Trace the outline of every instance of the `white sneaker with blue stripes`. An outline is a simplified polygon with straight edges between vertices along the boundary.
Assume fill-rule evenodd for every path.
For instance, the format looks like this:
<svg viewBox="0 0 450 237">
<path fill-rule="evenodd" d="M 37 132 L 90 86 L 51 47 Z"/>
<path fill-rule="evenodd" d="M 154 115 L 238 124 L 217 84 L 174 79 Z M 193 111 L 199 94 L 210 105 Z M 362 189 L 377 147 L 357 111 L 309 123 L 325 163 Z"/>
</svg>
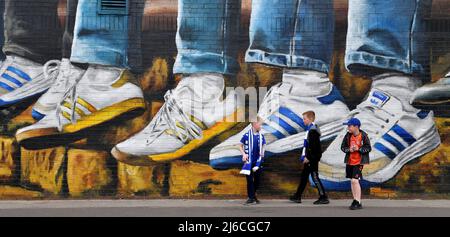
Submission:
<svg viewBox="0 0 450 237">
<path fill-rule="evenodd" d="M 427 153 L 439 146 L 440 138 L 433 119 L 433 112 L 416 109 L 409 104 L 409 99 L 417 86 L 417 80 L 403 75 L 395 74 L 384 74 L 374 78 L 371 90 L 366 100 L 359 105 L 349 114 L 349 118 L 356 117 L 361 121 L 361 129 L 367 133 L 371 142 L 372 150 L 370 154 L 370 164 L 364 166 L 362 185 L 368 187 L 380 184 L 393 178 L 406 163 Z M 342 131 L 323 154 L 319 168 L 320 177 L 325 187 L 331 190 L 350 190 L 350 181 L 345 176 L 344 154 L 341 150 L 341 145 L 343 138 L 347 132 L 346 127 L 342 124 Z"/>
<path fill-rule="evenodd" d="M 54 80 L 44 77 L 43 65 L 32 61 L 25 58 L 13 55 L 8 55 L 1 65 L 0 72 L 0 109 L 4 109 L 20 103 L 39 95 L 43 93 L 53 84 Z"/>
<path fill-rule="evenodd" d="M 326 74 L 315 71 L 303 70 L 286 70 L 283 74 L 282 82 L 272 87 L 266 95 L 259 109 L 258 115 L 266 120 L 261 131 L 265 136 L 267 144 L 265 157 L 271 156 L 302 148 L 306 127 L 303 122 L 302 113 L 312 109 L 316 114 L 316 124 L 320 127 L 322 134 L 321 139 L 325 141 L 333 139 L 341 131 L 343 122 L 349 112 L 349 108 L 345 105 L 344 100 L 337 88 L 330 82 Z M 233 167 L 238 167 L 242 165 L 241 154 L 239 150 L 240 140 L 243 135 L 250 129 L 251 125 L 249 125 L 244 130 L 226 140 L 212 149 L 210 153 L 210 165 L 216 169 L 225 169 Z"/>
</svg>

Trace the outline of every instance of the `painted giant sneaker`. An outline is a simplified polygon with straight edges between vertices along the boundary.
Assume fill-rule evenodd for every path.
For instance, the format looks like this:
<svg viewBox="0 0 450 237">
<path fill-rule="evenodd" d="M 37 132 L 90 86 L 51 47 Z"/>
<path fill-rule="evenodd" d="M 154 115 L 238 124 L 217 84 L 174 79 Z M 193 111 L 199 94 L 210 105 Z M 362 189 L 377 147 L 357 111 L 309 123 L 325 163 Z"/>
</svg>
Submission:
<svg viewBox="0 0 450 237">
<path fill-rule="evenodd" d="M 72 87 L 79 82 L 84 74 L 85 70 L 71 64 L 69 59 L 65 58 L 60 61 L 56 61 L 54 60 L 47 63 L 44 67 L 44 75 L 51 75 L 57 78 L 53 84 L 36 102 L 33 107 L 32 113 L 32 117 L 36 120 L 40 120 L 46 115 L 55 111 L 60 102 L 64 99 L 64 94 L 68 88 Z M 58 67 L 52 67 L 52 64 L 56 64 Z"/>
<path fill-rule="evenodd" d="M 322 132 L 322 140 L 332 140 L 342 128 L 342 123 L 349 112 L 348 107 L 343 103 L 343 98 L 337 89 L 329 80 L 326 74 L 314 71 L 299 70 L 291 71 L 287 70 L 283 74 L 282 82 L 272 87 L 266 95 L 257 114 L 265 120 L 262 128 L 262 132 L 265 136 L 267 144 L 266 151 L 266 157 L 283 153 L 303 147 L 303 142 L 305 134 L 305 126 L 302 119 L 302 113 L 309 110 L 315 111 L 317 120 L 316 123 L 320 128 Z M 216 169 L 225 169 L 242 165 L 241 154 L 239 150 L 241 136 L 250 129 L 250 125 L 243 130 L 212 149 L 210 153 L 210 165 Z"/>
<path fill-rule="evenodd" d="M 8 55 L 2 63 L 0 70 L 0 110 L 17 104 L 40 95 L 46 91 L 54 82 L 54 78 L 44 76 L 43 65 L 18 56 Z"/>
<path fill-rule="evenodd" d="M 445 77 L 441 79 L 434 83 L 428 84 L 417 89 L 414 93 L 411 99 L 411 104 L 418 108 L 429 109 L 437 111 L 446 111 L 445 106 L 450 106 L 450 71 Z M 441 109 L 440 106 L 444 106 Z"/>
<path fill-rule="evenodd" d="M 364 167 L 362 185 L 368 187 L 380 184 L 392 178 L 406 163 L 431 151 L 440 145 L 440 138 L 433 119 L 433 112 L 416 109 L 409 104 L 409 98 L 416 87 L 409 76 L 394 74 L 384 74 L 374 78 L 371 90 L 366 100 L 360 104 L 350 113 L 349 118 L 354 117 L 358 118 L 362 124 L 361 129 L 368 133 L 372 148 L 370 155 L 370 164 Z M 344 191 L 350 189 L 350 182 L 345 177 L 345 164 L 343 163 L 344 155 L 340 148 L 343 138 L 347 132 L 344 126 L 341 132 L 323 154 L 319 168 L 320 178 L 327 189 Z"/>
<path fill-rule="evenodd" d="M 119 161 L 133 165 L 150 165 L 159 162 L 167 162 L 182 157 L 214 137 L 231 128 L 237 124 L 235 116 L 239 115 L 242 111 L 242 106 L 239 99 L 234 92 L 229 93 L 223 101 L 222 96 L 224 89 L 224 79 L 221 74 L 207 73 L 200 73 L 198 74 L 192 74 L 182 79 L 175 89 L 167 92 L 165 95 L 165 102 L 158 112 L 147 127 L 137 134 L 125 141 L 116 145 L 112 151 L 112 155 Z"/>
<path fill-rule="evenodd" d="M 67 87 L 63 97 L 53 112 L 48 113 L 45 117 L 35 124 L 18 130 L 16 134 L 16 138 L 19 143 L 26 148 L 33 149 L 64 144 L 77 140 L 89 129 L 120 117 L 129 116 L 136 116 L 145 111 L 145 103 L 141 89 L 136 85 L 130 82 L 135 79 L 132 74 L 126 70 L 118 68 L 95 65 L 90 65 L 79 82 Z"/>
</svg>

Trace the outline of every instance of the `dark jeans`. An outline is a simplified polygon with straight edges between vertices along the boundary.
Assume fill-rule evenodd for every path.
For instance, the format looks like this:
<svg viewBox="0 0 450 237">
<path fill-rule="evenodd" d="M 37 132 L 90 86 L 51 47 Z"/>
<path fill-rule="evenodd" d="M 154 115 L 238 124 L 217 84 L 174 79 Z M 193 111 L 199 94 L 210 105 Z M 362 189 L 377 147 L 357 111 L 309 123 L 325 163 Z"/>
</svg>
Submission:
<svg viewBox="0 0 450 237">
<path fill-rule="evenodd" d="M 5 5 L 4 24 L 4 40 L 3 51 L 6 55 L 13 54 L 24 57 L 36 62 L 43 63 L 52 59 L 70 58 L 75 25 L 78 0 L 67 0 L 67 5 L 65 17 L 65 24 L 63 28 L 58 17 L 58 4 L 59 0 L 0 0 L 1 6 Z M 128 54 L 129 66 L 134 70 L 142 70 L 141 41 L 142 19 L 145 0 L 130 0 L 129 3 L 129 22 L 129 41 Z"/>
<path fill-rule="evenodd" d="M 57 12 L 59 0 L 5 0 L 4 28 L 5 34 L 5 40 L 3 50 L 4 54 L 13 54 L 21 56 L 40 63 L 44 63 L 51 59 L 59 59 L 63 57 L 69 58 L 73 36 L 73 32 L 77 2 L 77 0 L 68 0 L 65 25 L 64 29 L 61 27 Z"/>
<path fill-rule="evenodd" d="M 248 198 L 252 199 L 256 198 L 256 192 L 259 187 L 260 183 L 260 178 L 262 170 L 261 168 L 255 172 L 251 171 L 250 175 L 248 175 L 246 176 L 247 182 L 247 190 Z"/>
<path fill-rule="evenodd" d="M 312 162 L 305 164 L 301 175 L 301 179 L 297 191 L 295 195 L 296 197 L 301 198 L 302 195 L 305 189 L 308 182 L 309 177 L 311 174 L 312 179 L 316 186 L 318 190 L 320 197 L 326 197 L 326 193 L 321 181 L 320 182 L 318 171 L 318 164 L 317 162 L 311 163 Z"/>
<path fill-rule="evenodd" d="M 4 24 L 3 17 L 5 4 L 5 0 L 0 0 L 0 45 L 3 46 L 4 44 L 4 34 L 1 34 L 1 32 L 4 32 Z M 3 52 L 3 51 L 0 50 L 0 60 L 4 60 L 5 56 Z"/>
</svg>

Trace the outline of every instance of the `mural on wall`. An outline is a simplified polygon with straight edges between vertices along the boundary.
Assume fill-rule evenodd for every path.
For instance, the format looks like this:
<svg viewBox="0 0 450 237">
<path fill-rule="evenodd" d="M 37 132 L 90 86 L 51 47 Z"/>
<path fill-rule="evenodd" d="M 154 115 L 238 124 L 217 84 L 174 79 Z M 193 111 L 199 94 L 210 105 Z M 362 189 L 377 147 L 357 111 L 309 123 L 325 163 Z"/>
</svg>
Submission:
<svg viewBox="0 0 450 237">
<path fill-rule="evenodd" d="M 302 167 L 299 161 L 306 127 L 302 120 L 302 112 L 315 110 L 325 147 L 319 170 L 323 185 L 337 196 L 351 188 L 345 176 L 344 155 L 339 147 L 347 131 L 343 123 L 354 116 L 359 119 L 372 144 L 371 163 L 363 169 L 363 185 L 367 194 L 390 197 L 415 194 L 449 195 L 450 187 L 449 109 L 450 95 L 450 3 L 437 0 L 354 0 L 344 1 L 322 0 L 197 0 L 160 1 L 156 0 L 49 0 L 36 2 L 27 0 L 5 0 L 3 58 L 0 70 L 0 198 L 58 197 L 135 196 L 170 196 L 245 195 L 245 178 L 238 173 L 243 162 L 239 148 L 241 138 L 250 128 L 249 122 L 258 115 L 264 119 L 262 131 L 267 142 L 262 194 L 285 197 L 296 189 Z M 246 99 L 250 88 L 266 88 L 268 93 L 256 95 L 257 108 L 250 108 L 252 98 Z"/>
</svg>

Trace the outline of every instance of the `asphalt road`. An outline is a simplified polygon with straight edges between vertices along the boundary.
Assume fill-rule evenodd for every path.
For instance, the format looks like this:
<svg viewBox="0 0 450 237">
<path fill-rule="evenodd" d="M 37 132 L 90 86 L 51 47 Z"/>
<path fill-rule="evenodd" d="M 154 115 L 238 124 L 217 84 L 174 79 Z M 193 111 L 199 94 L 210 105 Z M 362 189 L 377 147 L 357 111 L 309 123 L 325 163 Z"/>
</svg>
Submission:
<svg viewBox="0 0 450 237">
<path fill-rule="evenodd" d="M 363 200 L 364 210 L 351 211 L 347 209 L 351 200 L 332 200 L 329 205 L 315 206 L 311 203 L 315 200 L 304 200 L 302 204 L 297 204 L 284 200 L 261 200 L 261 204 L 248 206 L 242 204 L 245 200 L 51 200 L 47 201 L 0 201 L 0 217 L 121 217 L 227 217 L 301 217 L 305 216 L 322 217 L 354 217 L 358 216 L 389 217 L 450 217 L 450 200 Z"/>
</svg>

